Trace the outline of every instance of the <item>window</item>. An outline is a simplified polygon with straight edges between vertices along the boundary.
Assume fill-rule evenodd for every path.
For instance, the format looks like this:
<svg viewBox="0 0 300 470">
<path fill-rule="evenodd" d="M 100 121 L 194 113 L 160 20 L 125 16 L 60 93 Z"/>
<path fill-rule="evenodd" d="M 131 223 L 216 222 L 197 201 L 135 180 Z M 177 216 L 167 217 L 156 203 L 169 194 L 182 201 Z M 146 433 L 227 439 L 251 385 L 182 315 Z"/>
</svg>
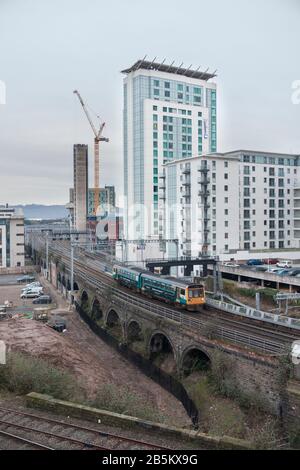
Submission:
<svg viewBox="0 0 300 470">
<path fill-rule="evenodd" d="M 164 84 L 166 89 L 167 87 L 169 90 L 170 86 L 170 82 L 165 82 Z"/>
</svg>

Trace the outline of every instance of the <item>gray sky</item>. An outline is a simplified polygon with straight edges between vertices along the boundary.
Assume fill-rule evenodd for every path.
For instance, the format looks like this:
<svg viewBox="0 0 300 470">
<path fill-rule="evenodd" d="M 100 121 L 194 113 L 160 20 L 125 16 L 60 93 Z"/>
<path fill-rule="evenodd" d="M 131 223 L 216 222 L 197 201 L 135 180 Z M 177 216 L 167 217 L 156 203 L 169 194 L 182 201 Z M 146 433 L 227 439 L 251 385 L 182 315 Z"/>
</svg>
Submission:
<svg viewBox="0 0 300 470">
<path fill-rule="evenodd" d="M 0 106 L 0 203 L 65 203 L 68 198 L 68 189 L 72 183 L 72 143 L 89 143 L 91 158 L 93 141 L 91 131 L 77 99 L 72 92 L 76 87 L 89 105 L 106 120 L 106 133 L 111 142 L 102 146 L 101 165 L 102 183 L 115 184 L 122 194 L 122 76 L 119 71 L 146 55 L 171 62 L 218 69 L 218 151 L 242 148 L 283 152 L 300 153 L 300 105 L 291 104 L 292 82 L 300 79 L 299 47 L 300 43 L 300 2 L 295 0 L 216 0 L 209 2 L 202 0 L 109 0 L 0 0 L 0 79 L 7 84 L 7 104 Z"/>
</svg>

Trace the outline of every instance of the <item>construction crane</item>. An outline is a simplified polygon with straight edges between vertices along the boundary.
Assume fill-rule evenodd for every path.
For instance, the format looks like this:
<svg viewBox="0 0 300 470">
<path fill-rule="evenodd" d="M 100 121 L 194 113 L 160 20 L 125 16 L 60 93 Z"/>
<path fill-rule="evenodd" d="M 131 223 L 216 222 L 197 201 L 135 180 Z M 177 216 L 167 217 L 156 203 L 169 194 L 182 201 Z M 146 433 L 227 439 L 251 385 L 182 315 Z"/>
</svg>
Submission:
<svg viewBox="0 0 300 470">
<path fill-rule="evenodd" d="M 77 95 L 80 102 L 87 118 L 92 129 L 95 137 L 94 138 L 94 215 L 98 214 L 97 213 L 97 208 L 99 203 L 100 183 L 100 174 L 99 151 L 99 142 L 109 142 L 109 139 L 102 136 L 102 133 L 105 126 L 105 122 L 100 122 L 100 126 L 98 132 L 91 118 L 84 102 L 80 94 L 76 89 L 73 93 Z"/>
</svg>

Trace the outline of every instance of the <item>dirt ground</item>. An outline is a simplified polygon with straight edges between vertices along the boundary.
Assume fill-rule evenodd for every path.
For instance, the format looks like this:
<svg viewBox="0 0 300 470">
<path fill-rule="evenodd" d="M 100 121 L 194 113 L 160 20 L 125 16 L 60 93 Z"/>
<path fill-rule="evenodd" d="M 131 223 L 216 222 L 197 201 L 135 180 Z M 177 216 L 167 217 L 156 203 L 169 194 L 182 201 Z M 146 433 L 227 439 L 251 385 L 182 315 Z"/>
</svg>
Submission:
<svg viewBox="0 0 300 470">
<path fill-rule="evenodd" d="M 105 383 L 110 383 L 121 386 L 126 386 L 134 393 L 139 395 L 145 403 L 152 404 L 167 420 L 171 424 L 183 427 L 190 427 L 191 423 L 181 403 L 170 394 L 144 375 L 133 365 L 124 359 L 112 348 L 107 345 L 93 333 L 74 311 L 69 309 L 68 305 L 51 285 L 43 279 L 41 281 L 51 295 L 57 305 L 55 312 L 66 319 L 68 330 L 64 333 L 58 333 L 42 323 L 22 317 L 22 314 L 15 314 L 12 319 L 0 321 L 0 339 L 5 341 L 9 349 L 30 353 L 35 356 L 49 360 L 55 365 L 64 367 L 74 374 L 81 385 L 88 391 L 89 397 L 93 398 L 98 388 Z M 22 306 L 24 301 L 20 300 L 19 295 L 21 286 L 0 286 L 0 303 L 8 299 L 12 300 Z M 28 309 L 32 308 L 32 302 L 28 299 L 25 303 Z"/>
</svg>

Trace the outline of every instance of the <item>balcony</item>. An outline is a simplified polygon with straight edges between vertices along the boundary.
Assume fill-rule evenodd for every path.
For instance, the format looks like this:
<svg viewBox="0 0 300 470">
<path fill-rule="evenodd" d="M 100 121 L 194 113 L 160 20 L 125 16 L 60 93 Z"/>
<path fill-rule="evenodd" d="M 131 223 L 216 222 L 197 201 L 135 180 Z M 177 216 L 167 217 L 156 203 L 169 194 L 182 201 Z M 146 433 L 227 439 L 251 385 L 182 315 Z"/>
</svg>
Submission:
<svg viewBox="0 0 300 470">
<path fill-rule="evenodd" d="M 205 167 L 198 167 L 198 170 L 196 171 L 206 174 L 211 170 L 209 168 Z"/>
<path fill-rule="evenodd" d="M 210 178 L 203 178 L 199 177 L 198 180 L 198 184 L 206 185 L 210 184 Z"/>
<path fill-rule="evenodd" d="M 210 191 L 207 189 L 201 189 L 203 190 L 199 190 L 198 195 L 199 196 L 201 196 L 206 197 L 210 195 Z"/>
</svg>

